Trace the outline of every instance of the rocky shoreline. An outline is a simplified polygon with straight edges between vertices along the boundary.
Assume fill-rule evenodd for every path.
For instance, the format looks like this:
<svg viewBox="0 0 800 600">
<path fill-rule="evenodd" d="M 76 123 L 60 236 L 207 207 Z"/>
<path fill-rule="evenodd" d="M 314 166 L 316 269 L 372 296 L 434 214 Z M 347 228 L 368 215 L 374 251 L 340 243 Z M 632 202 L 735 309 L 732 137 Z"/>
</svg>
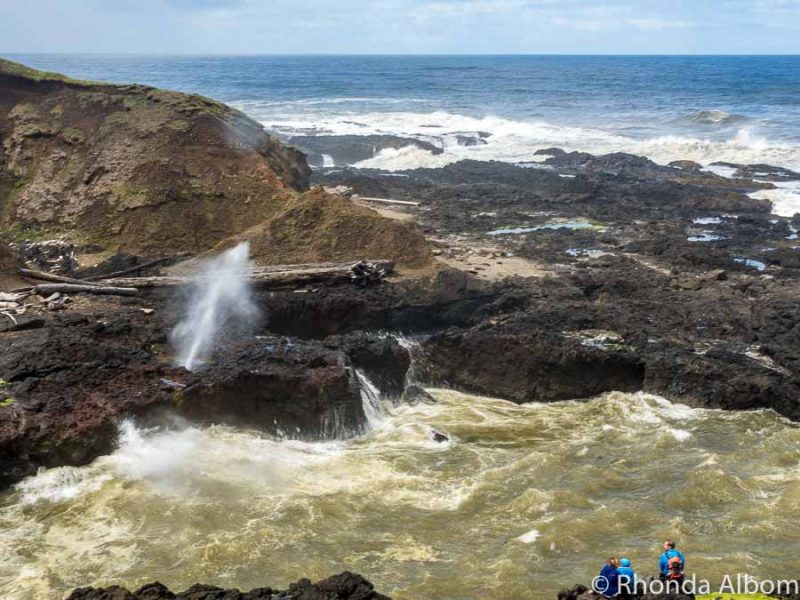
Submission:
<svg viewBox="0 0 800 600">
<path fill-rule="evenodd" d="M 312 584 L 307 578 L 290 585 L 288 590 L 277 590 L 267 587 L 254 589 L 247 592 L 242 592 L 236 589 L 226 589 L 197 583 L 184 591 L 175 593 L 158 582 L 146 585 L 133 592 L 118 586 L 103 588 L 82 588 L 74 590 L 66 600 L 391 600 L 386 596 L 378 593 L 370 582 L 356 574 L 345 572 Z"/>
<path fill-rule="evenodd" d="M 442 168 L 393 173 L 342 166 L 323 168 L 322 154 L 355 163 L 380 147 L 401 148 L 410 142 L 401 138 L 361 139 L 325 137 L 291 140 L 317 156 L 313 175 L 302 152 L 285 146 L 246 116 L 207 99 L 146 88 L 79 82 L 2 62 L 0 68 L 0 274 L 0 428 L 0 487 L 8 487 L 43 468 L 86 464 L 114 449 L 119 420 L 131 416 L 146 424 L 168 426 L 174 416 L 205 424 L 229 424 L 300 439 L 331 439 L 359 435 L 366 423 L 359 372 L 375 384 L 385 397 L 400 399 L 424 393 L 418 385 L 436 384 L 521 403 L 589 398 L 608 391 L 648 391 L 697 407 L 737 410 L 771 409 L 792 420 L 800 420 L 800 266 L 799 217 L 775 217 L 768 201 L 749 197 L 776 181 L 800 180 L 800 174 L 761 165 L 737 165 L 735 178 L 722 177 L 684 160 L 665 167 L 625 153 L 596 156 L 550 148 L 529 165 L 465 161 Z M 167 335 L 180 316 L 179 288 L 146 287 L 129 297 L 30 293 L 36 282 L 19 270 L 25 267 L 84 281 L 120 274 L 172 276 L 189 256 L 218 251 L 244 238 L 251 242 L 259 265 L 385 258 L 397 262 L 398 274 L 374 285 L 310 283 L 255 289 L 255 301 L 265 317 L 251 330 L 219 342 L 212 364 L 196 373 L 175 366 Z M 346 573 L 314 585 L 304 580 L 283 593 L 267 589 L 243 593 L 196 587 L 176 595 L 156 583 L 137 591 L 76 589 L 73 600 L 101 598 L 384 598 L 359 576 Z M 380 204 L 364 197 L 401 201 Z"/>
</svg>

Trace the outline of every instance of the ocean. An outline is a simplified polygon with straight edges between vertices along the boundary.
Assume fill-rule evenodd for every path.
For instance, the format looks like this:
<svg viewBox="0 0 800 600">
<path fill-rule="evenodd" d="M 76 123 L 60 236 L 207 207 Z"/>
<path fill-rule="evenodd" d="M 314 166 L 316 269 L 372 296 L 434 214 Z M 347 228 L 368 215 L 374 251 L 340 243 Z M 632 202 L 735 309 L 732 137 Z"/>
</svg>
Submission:
<svg viewBox="0 0 800 600">
<path fill-rule="evenodd" d="M 373 165 L 391 168 L 438 166 L 463 157 L 518 162 L 532 159 L 533 151 L 553 145 L 592 153 L 622 151 L 648 156 L 659 162 L 688 158 L 706 164 L 717 161 L 764 163 L 800 169 L 800 56 L 214 56 L 13 55 L 8 57 L 41 69 L 63 72 L 75 77 L 122 83 L 136 82 L 201 94 L 235 105 L 263 123 L 267 128 L 285 135 L 316 133 L 341 134 L 385 133 L 445 139 L 452 133 L 489 133 L 486 144 L 466 147 L 450 144 L 443 155 L 434 156 L 420 150 L 389 153 Z"/>
<path fill-rule="evenodd" d="M 302 575 L 317 579 L 348 569 L 365 574 L 379 589 L 400 600 L 472 598 L 511 599 L 554 596 L 564 584 L 589 580 L 601 566 L 597 548 L 614 548 L 630 557 L 643 575 L 654 572 L 661 539 L 673 536 L 690 550 L 690 568 L 718 583 L 725 573 L 756 572 L 768 579 L 800 572 L 797 540 L 800 536 L 800 427 L 771 411 L 737 412 L 693 408 L 648 394 L 608 393 L 586 402 L 516 403 L 432 389 L 436 403 L 396 404 L 376 401 L 367 408 L 372 429 L 358 438 L 313 442 L 269 437 L 250 430 L 221 426 L 157 430 L 122 422 L 117 449 L 85 466 L 48 468 L 0 495 L 0 598 L 60 598 L 77 585 L 118 583 L 133 588 L 156 579 L 181 590 L 196 581 L 246 588 L 267 584 L 282 586 Z M 762 163 L 800 169 L 800 57 L 210 57 L 14 55 L 10 59 L 77 77 L 123 83 L 136 82 L 203 94 L 237 106 L 286 139 L 295 135 L 390 134 L 430 141 L 442 150 L 436 153 L 413 146 L 379 152 L 358 165 L 395 170 L 446 165 L 465 158 L 526 163 L 536 161 L 535 151 L 553 146 L 596 153 L 626 151 L 662 162 L 691 158 L 722 174 L 733 172 L 713 162 Z M 780 214 L 794 214 L 800 195 L 789 183 L 757 193 L 780 201 Z M 443 444 L 431 440 L 432 429 L 450 436 Z M 711 216 L 694 224 L 714 224 L 720 217 Z"/>
<path fill-rule="evenodd" d="M 377 425 L 358 439 L 313 442 L 271 438 L 252 431 L 221 426 L 175 430 L 150 430 L 122 423 L 118 450 L 85 466 L 47 469 L 0 495 L 0 565 L 0 597 L 5 599 L 60 598 L 77 585 L 117 583 L 132 589 L 156 579 L 176 590 L 200 581 L 246 589 L 262 585 L 285 586 L 302 575 L 317 580 L 346 569 L 365 574 L 381 591 L 398 600 L 491 598 L 501 600 L 554 598 L 562 586 L 592 579 L 602 563 L 606 547 L 628 556 L 642 575 L 654 573 L 663 538 L 675 536 L 690 553 L 691 571 L 718 584 L 726 573 L 756 573 L 764 579 L 782 579 L 799 571 L 800 495 L 800 427 L 770 411 L 741 412 L 695 409 L 647 394 L 610 393 L 589 401 L 521 404 L 433 389 L 435 404 L 381 404 Z M 452 436 L 445 444 L 431 441 L 431 428 Z"/>
</svg>

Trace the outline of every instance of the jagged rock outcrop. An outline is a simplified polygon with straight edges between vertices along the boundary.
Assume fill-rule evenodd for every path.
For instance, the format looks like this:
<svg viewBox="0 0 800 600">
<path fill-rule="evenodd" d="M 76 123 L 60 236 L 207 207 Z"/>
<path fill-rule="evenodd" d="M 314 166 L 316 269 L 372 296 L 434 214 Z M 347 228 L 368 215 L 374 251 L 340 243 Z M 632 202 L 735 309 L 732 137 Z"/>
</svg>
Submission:
<svg viewBox="0 0 800 600">
<path fill-rule="evenodd" d="M 390 598 L 376 591 L 371 583 L 359 575 L 348 572 L 344 572 L 313 584 L 306 578 L 290 585 L 288 590 L 280 591 L 267 587 L 254 589 L 248 592 L 242 592 L 236 589 L 225 589 L 209 585 L 195 584 L 183 592 L 173 593 L 165 586 L 157 582 L 146 585 L 133 592 L 119 586 L 111 586 L 107 588 L 80 588 L 73 591 L 67 600 L 390 600 Z"/>
<path fill-rule="evenodd" d="M 431 381 L 444 382 L 475 393 L 505 398 L 520 403 L 534 401 L 554 401 L 589 397 L 610 391 L 636 392 L 642 388 L 644 376 L 644 365 L 634 353 L 629 351 L 607 351 L 603 349 L 584 346 L 580 341 L 542 330 L 508 332 L 483 325 L 466 331 L 455 328 L 434 335 L 425 344 L 427 376 Z"/>
<path fill-rule="evenodd" d="M 207 368 L 195 373 L 171 366 L 170 350 L 165 344 L 169 327 L 162 314 L 149 315 L 135 307 L 121 306 L 92 309 L 82 314 L 54 315 L 36 329 L 3 334 L 0 370 L 0 488 L 46 467 L 84 464 L 114 449 L 120 420 L 131 415 L 146 423 L 163 424 L 165 412 L 203 423 L 227 423 L 259 428 L 263 431 L 317 439 L 348 436 L 362 431 L 365 421 L 356 368 L 398 396 L 411 360 L 394 338 L 365 334 L 311 341 L 266 336 L 257 338 L 250 336 L 219 351 Z"/>
<path fill-rule="evenodd" d="M 242 113 L 210 99 L 138 85 L 113 85 L 73 80 L 60 75 L 40 72 L 0 59 L 0 229 L 37 234 L 44 232 L 68 233 L 77 240 L 136 251 L 203 251 L 226 237 L 270 217 L 289 192 L 306 190 L 309 169 L 301 152 L 284 146 L 277 138 L 264 132 L 262 126 Z"/>
<path fill-rule="evenodd" d="M 796 280 L 777 283 L 748 277 L 719 279 L 719 272 L 692 279 L 693 289 L 682 289 L 668 274 L 658 273 L 627 258 L 604 256 L 569 276 L 520 283 L 520 302 L 507 304 L 500 300 L 518 298 L 510 289 L 475 316 L 477 322 L 438 331 L 422 342 L 424 353 L 418 370 L 427 380 L 519 402 L 583 398 L 606 391 L 648 391 L 696 406 L 734 410 L 771 408 L 793 420 L 800 419 L 797 340 L 800 311 L 791 299 L 800 287 Z"/>
</svg>

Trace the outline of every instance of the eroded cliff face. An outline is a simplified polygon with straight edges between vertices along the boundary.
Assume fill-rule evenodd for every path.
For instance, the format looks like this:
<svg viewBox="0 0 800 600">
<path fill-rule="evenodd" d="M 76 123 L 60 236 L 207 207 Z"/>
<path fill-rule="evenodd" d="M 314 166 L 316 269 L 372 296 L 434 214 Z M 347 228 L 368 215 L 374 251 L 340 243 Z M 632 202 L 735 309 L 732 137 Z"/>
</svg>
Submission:
<svg viewBox="0 0 800 600">
<path fill-rule="evenodd" d="M 206 98 L 137 85 L 119 86 L 73 80 L 60 75 L 40 72 L 0 59 L 0 231 L 10 231 L 19 237 L 65 233 L 76 241 L 134 252 L 194 252 L 203 250 L 274 215 L 294 193 L 308 188 L 309 169 L 304 155 L 264 132 L 262 126 L 242 113 Z"/>
</svg>

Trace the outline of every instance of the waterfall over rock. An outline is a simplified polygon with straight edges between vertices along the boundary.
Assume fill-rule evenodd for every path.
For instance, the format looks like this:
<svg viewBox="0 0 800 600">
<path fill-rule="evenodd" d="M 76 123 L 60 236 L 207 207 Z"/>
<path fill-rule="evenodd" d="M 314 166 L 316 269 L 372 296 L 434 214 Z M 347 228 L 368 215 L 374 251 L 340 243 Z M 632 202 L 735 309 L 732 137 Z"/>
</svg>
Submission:
<svg viewBox="0 0 800 600">
<path fill-rule="evenodd" d="M 384 424 L 384 416 L 381 404 L 381 395 L 380 391 L 368 377 L 361 370 L 356 370 L 356 375 L 359 382 L 363 410 L 366 418 L 368 427 L 372 430 L 381 428 Z"/>
</svg>

